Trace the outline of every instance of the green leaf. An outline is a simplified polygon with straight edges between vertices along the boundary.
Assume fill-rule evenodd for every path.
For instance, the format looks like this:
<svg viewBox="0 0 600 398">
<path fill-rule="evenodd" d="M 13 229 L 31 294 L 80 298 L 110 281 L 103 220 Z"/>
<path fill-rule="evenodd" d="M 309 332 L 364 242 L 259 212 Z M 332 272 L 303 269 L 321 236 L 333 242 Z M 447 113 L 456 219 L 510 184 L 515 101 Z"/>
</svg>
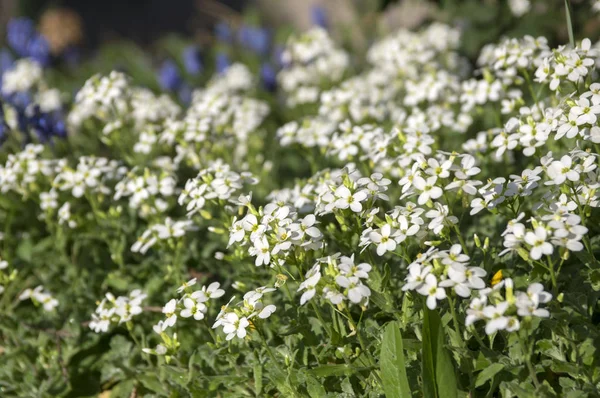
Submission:
<svg viewBox="0 0 600 398">
<path fill-rule="evenodd" d="M 378 307 L 385 312 L 390 313 L 394 313 L 394 307 L 388 293 L 380 293 L 372 289 L 371 293 L 370 300 Z"/>
<path fill-rule="evenodd" d="M 32 255 L 33 253 L 33 244 L 31 240 L 32 239 L 23 239 L 20 243 L 16 250 L 16 253 L 19 258 L 27 262 L 31 262 L 33 257 Z"/>
<path fill-rule="evenodd" d="M 187 376 L 188 371 L 174 366 L 165 366 L 161 368 L 167 376 L 169 382 L 180 386 L 182 387 L 186 387 L 188 383 Z"/>
<path fill-rule="evenodd" d="M 311 374 L 317 377 L 339 376 L 348 375 L 352 375 L 355 370 L 351 366 L 344 364 L 333 365 L 322 365 L 312 369 L 310 371 Z"/>
<path fill-rule="evenodd" d="M 153 392 L 163 394 L 167 394 L 167 390 L 163 386 L 156 374 L 148 372 L 137 377 L 144 387 Z"/>
<path fill-rule="evenodd" d="M 567 25 L 569 40 L 570 44 L 574 49 L 575 45 L 573 30 L 571 14 L 570 9 L 570 5 L 568 0 L 564 1 L 565 8 L 565 12 Z"/>
<path fill-rule="evenodd" d="M 255 392 L 256 396 L 260 396 L 262 391 L 263 381 L 262 383 L 263 373 L 262 365 L 259 362 L 254 365 L 254 374 Z"/>
<path fill-rule="evenodd" d="M 383 339 L 381 350 L 380 366 L 382 382 L 386 397 L 391 398 L 396 397 L 400 398 L 405 397 L 410 397 L 411 393 L 406 372 L 406 366 L 404 357 L 402 336 L 400 330 L 400 324 L 396 321 L 388 324 L 385 329 Z"/>
<path fill-rule="evenodd" d="M 266 370 L 265 375 L 273 384 L 279 391 L 283 396 L 290 397 L 298 397 L 297 390 L 291 385 L 289 380 L 285 373 L 275 364 L 269 366 Z"/>
<path fill-rule="evenodd" d="M 307 373 L 306 376 L 306 381 L 307 389 L 308 393 L 311 398 L 320 398 L 326 396 L 326 391 L 322 384 L 313 376 Z"/>
<path fill-rule="evenodd" d="M 451 398 L 456 398 L 458 392 L 455 371 L 448 351 L 444 346 L 445 338 L 445 334 L 439 313 L 425 308 L 424 311 L 422 361 L 423 392 L 425 397 L 440 398 L 438 397 Z"/>
<path fill-rule="evenodd" d="M 478 374 L 476 381 L 475 387 L 479 387 L 485 384 L 489 380 L 493 378 L 499 372 L 504 369 L 504 365 L 500 363 L 493 363 Z"/>
</svg>

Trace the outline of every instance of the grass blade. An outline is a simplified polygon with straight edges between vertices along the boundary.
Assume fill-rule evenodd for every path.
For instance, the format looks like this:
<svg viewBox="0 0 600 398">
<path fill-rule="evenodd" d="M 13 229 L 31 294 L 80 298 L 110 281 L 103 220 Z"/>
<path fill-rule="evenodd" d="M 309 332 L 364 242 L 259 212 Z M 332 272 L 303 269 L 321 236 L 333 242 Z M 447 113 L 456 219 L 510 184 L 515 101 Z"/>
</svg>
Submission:
<svg viewBox="0 0 600 398">
<path fill-rule="evenodd" d="M 402 338 L 398 322 L 391 322 L 385 328 L 381 351 L 380 365 L 382 382 L 386 398 L 396 398 L 411 397 L 411 393 L 406 372 L 406 366 L 404 356 Z"/>
<path fill-rule="evenodd" d="M 569 38 L 569 41 L 572 47 L 573 47 L 574 49 L 575 45 L 572 22 L 570 8 L 569 0 L 564 0 L 565 6 L 565 11 L 567 26 Z"/>
<path fill-rule="evenodd" d="M 441 397 L 448 398 L 456 398 L 458 392 L 455 372 L 453 364 L 448 351 L 444 346 L 445 336 L 441 319 L 437 311 L 431 311 L 425 307 L 424 311 L 422 361 L 423 392 L 425 397 L 437 398 Z"/>
</svg>

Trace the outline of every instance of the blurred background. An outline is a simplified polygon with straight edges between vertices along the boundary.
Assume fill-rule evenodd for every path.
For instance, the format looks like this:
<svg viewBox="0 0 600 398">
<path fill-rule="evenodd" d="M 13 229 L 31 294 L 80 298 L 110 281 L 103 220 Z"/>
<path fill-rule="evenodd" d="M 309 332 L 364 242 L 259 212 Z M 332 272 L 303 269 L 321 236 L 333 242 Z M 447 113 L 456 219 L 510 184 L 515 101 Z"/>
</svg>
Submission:
<svg viewBox="0 0 600 398">
<path fill-rule="evenodd" d="M 233 62 L 242 61 L 261 74 L 267 88 L 274 84 L 274 76 L 279 66 L 278 54 L 289 34 L 317 25 L 327 28 L 335 39 L 354 54 L 357 70 L 363 53 L 380 34 L 403 28 L 415 29 L 435 19 L 461 28 L 465 32 L 461 52 L 474 63 L 478 52 L 485 43 L 494 42 L 505 36 L 542 35 L 549 38 L 551 46 L 568 42 L 564 0 L 260 0 L 126 0 L 85 1 L 81 0 L 0 0 L 0 32 L 7 32 L 0 36 L 0 74 L 14 59 L 25 56 L 34 58 L 46 66 L 51 66 L 50 82 L 73 91 L 90 75 L 118 69 L 128 72 L 141 84 L 153 89 L 178 91 L 178 80 L 191 81 L 192 85 L 200 84 L 215 71 L 221 71 Z M 591 0 L 570 0 L 576 40 L 587 36 L 596 41 L 600 32 L 600 18 Z M 589 18 L 594 12 L 597 18 Z M 184 100 L 185 93 L 179 93 Z"/>
</svg>

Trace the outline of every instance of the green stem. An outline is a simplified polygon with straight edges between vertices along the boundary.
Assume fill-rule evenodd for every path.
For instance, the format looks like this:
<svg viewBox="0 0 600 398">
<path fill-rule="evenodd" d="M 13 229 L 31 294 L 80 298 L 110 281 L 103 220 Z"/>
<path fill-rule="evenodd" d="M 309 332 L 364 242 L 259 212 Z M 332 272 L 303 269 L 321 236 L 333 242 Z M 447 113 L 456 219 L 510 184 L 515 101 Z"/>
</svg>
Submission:
<svg viewBox="0 0 600 398">
<path fill-rule="evenodd" d="M 326 331 L 330 339 L 330 342 L 332 339 L 332 334 L 328 324 L 323 320 L 319 307 L 317 306 L 313 300 L 310 301 L 314 309 L 318 319 L 321 324 Z"/>
<path fill-rule="evenodd" d="M 454 325 L 455 330 L 458 335 L 459 335 L 461 343 L 464 347 L 464 341 L 462 338 L 462 334 L 455 308 L 455 303 L 453 298 L 449 294 L 448 298 L 449 306 Z"/>
<path fill-rule="evenodd" d="M 141 353 L 141 354 L 144 358 L 150 367 L 153 367 L 153 365 L 149 355 L 144 353 L 143 350 L 143 346 L 139 341 L 135 335 L 132 322 L 127 322 L 126 325 L 129 334 Z"/>
<path fill-rule="evenodd" d="M 346 307 L 347 318 L 350 324 L 352 329 L 354 330 L 356 334 L 362 351 L 366 356 L 369 362 L 373 368 L 377 369 L 377 364 L 371 354 L 368 350 L 366 345 L 357 326 L 354 322 L 351 314 Z M 373 374 L 380 385 L 381 385 L 381 379 L 376 369 L 375 371 L 374 369 Z"/>
<path fill-rule="evenodd" d="M 540 389 L 541 385 L 539 381 L 534 367 L 531 361 L 532 347 L 528 342 L 528 338 L 526 336 L 522 341 L 526 365 L 528 369 L 534 385 L 535 385 L 536 389 Z"/>
<path fill-rule="evenodd" d="M 554 265 L 552 261 L 550 256 L 547 256 L 548 268 L 550 274 L 554 297 L 556 297 L 558 293 L 557 280 L 556 274 L 554 270 Z"/>
<path fill-rule="evenodd" d="M 462 247 L 463 251 L 466 255 L 469 255 L 469 251 L 465 242 L 460 232 L 460 231 L 456 225 L 454 225 L 454 230 L 455 230 L 460 243 Z"/>
</svg>

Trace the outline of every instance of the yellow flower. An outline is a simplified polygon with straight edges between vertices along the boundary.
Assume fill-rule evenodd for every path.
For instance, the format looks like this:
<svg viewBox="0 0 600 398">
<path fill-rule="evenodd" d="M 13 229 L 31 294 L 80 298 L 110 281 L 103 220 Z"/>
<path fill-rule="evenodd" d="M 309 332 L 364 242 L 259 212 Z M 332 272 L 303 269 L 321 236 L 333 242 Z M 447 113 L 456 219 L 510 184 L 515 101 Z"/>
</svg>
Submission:
<svg viewBox="0 0 600 398">
<path fill-rule="evenodd" d="M 492 286 L 494 286 L 502 281 L 503 277 L 503 275 L 502 270 L 497 271 L 492 278 L 491 283 Z"/>
</svg>

